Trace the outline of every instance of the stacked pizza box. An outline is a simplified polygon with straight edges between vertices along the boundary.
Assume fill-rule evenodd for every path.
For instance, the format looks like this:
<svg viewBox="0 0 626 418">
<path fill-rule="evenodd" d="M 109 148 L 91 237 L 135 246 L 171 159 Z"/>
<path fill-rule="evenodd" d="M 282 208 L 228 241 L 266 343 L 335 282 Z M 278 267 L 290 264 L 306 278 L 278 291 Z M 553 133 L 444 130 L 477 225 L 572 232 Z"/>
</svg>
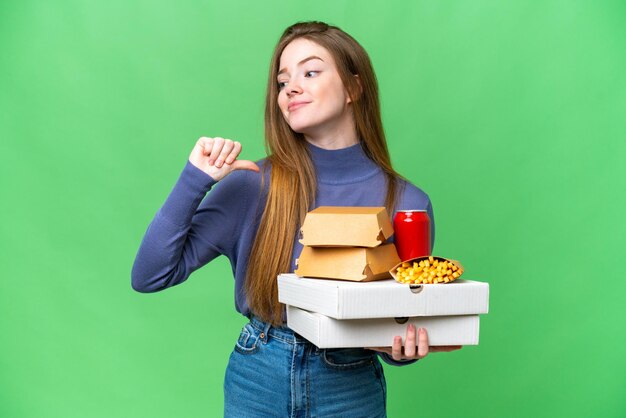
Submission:
<svg viewBox="0 0 626 418">
<path fill-rule="evenodd" d="M 414 285 L 402 284 L 392 279 L 389 271 L 400 262 L 393 243 L 384 244 L 394 232 L 385 207 L 320 207 L 308 213 L 302 228 L 301 242 L 304 246 L 297 263 L 295 274 L 282 274 L 278 276 L 279 301 L 287 305 L 287 321 L 290 328 L 321 348 L 390 346 L 395 335 L 405 336 L 407 324 L 427 328 L 430 345 L 478 345 L 479 327 L 479 314 L 487 314 L 489 287 L 487 283 L 460 279 L 451 283 Z"/>
</svg>

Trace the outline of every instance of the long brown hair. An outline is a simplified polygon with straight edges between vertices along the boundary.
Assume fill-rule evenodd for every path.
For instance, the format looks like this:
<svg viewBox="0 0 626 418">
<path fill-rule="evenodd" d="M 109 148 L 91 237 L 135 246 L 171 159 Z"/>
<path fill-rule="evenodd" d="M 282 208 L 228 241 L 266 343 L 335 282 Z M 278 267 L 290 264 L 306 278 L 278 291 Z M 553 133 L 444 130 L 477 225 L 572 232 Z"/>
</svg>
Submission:
<svg viewBox="0 0 626 418">
<path fill-rule="evenodd" d="M 384 171 L 387 179 L 387 191 L 385 206 L 389 213 L 393 213 L 400 176 L 392 168 L 381 120 L 377 81 L 368 54 L 357 41 L 337 27 L 320 22 L 301 22 L 288 27 L 281 36 L 272 56 L 267 87 L 265 117 L 265 133 L 266 149 L 271 170 L 268 196 L 257 234 L 250 255 L 245 286 L 249 307 L 254 314 L 263 320 L 278 325 L 282 322 L 283 305 L 278 302 L 277 274 L 290 271 L 294 241 L 306 214 L 313 207 L 317 188 L 315 170 L 303 135 L 293 131 L 284 119 L 277 102 L 279 90 L 276 78 L 282 52 L 289 43 L 298 38 L 310 40 L 325 48 L 334 57 L 340 77 L 350 96 L 357 134 L 366 155 Z"/>
</svg>

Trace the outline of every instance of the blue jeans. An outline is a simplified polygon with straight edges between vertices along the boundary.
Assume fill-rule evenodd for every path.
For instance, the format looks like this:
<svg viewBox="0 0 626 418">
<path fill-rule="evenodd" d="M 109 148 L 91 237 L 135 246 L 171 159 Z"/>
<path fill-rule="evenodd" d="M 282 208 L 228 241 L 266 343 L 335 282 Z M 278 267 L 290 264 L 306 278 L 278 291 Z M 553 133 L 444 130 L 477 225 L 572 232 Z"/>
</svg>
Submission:
<svg viewBox="0 0 626 418">
<path fill-rule="evenodd" d="M 375 418 L 386 417 L 386 384 L 382 367 L 375 352 L 362 349 L 320 349 L 286 327 L 274 327 L 253 317 L 243 328 L 230 358 L 225 377 L 224 390 L 224 416 L 235 418 L 264 418 L 268 417 L 313 418 L 319 417 L 364 418 Z"/>
</svg>

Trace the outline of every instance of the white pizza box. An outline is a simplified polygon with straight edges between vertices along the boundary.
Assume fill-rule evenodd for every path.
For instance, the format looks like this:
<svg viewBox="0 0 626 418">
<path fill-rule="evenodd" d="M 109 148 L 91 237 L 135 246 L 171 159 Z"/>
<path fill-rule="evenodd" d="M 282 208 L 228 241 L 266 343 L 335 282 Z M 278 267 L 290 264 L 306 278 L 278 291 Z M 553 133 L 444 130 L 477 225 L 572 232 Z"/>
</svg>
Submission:
<svg viewBox="0 0 626 418">
<path fill-rule="evenodd" d="M 337 319 L 387 318 L 402 317 L 463 315 L 488 314 L 489 288 L 488 283 L 460 279 L 450 283 L 414 285 L 402 284 L 392 279 L 368 282 L 357 282 L 299 277 L 294 274 L 280 274 L 278 278 L 279 302 Z"/>
<path fill-rule="evenodd" d="M 408 324 L 414 324 L 416 328 L 422 327 L 427 330 L 430 346 L 452 345 L 478 345 L 479 339 L 479 315 L 416 317 L 400 319 L 386 318 L 339 320 L 317 313 L 307 311 L 287 305 L 287 326 L 319 348 L 381 347 L 391 346 L 395 336 L 402 336 L 404 342 Z"/>
</svg>

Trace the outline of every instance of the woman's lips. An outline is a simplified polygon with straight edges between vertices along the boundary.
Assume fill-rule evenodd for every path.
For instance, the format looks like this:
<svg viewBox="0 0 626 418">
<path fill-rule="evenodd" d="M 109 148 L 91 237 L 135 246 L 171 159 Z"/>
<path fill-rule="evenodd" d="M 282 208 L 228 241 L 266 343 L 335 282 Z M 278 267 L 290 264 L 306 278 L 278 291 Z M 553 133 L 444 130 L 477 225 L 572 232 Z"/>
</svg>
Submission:
<svg viewBox="0 0 626 418">
<path fill-rule="evenodd" d="M 288 111 L 291 112 L 309 103 L 310 102 L 293 102 L 288 105 Z"/>
</svg>

